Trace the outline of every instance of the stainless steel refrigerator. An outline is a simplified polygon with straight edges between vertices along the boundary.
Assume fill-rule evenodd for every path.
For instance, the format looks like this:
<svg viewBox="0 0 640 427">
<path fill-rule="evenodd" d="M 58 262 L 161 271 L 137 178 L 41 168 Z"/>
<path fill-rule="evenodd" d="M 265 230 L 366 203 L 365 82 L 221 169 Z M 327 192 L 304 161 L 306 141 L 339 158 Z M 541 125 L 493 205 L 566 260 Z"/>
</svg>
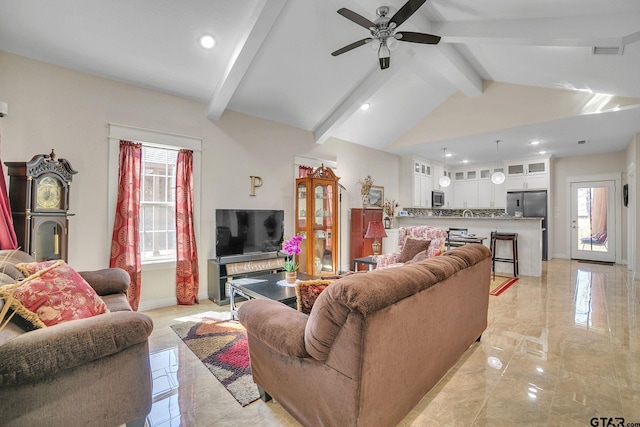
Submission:
<svg viewBox="0 0 640 427">
<path fill-rule="evenodd" d="M 517 210 L 521 212 L 523 217 L 542 217 L 542 260 L 548 260 L 547 218 L 547 191 L 523 191 L 521 192 L 507 192 L 507 213 L 514 216 Z"/>
</svg>

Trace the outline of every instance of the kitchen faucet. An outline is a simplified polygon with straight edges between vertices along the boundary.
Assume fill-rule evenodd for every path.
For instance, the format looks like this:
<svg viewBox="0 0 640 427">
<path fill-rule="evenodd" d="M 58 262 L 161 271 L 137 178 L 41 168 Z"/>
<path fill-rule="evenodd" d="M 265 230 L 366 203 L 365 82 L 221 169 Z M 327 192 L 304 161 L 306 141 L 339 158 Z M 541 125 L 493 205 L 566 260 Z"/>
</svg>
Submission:
<svg viewBox="0 0 640 427">
<path fill-rule="evenodd" d="M 468 213 L 470 217 L 474 217 L 474 216 L 473 212 L 469 209 L 465 209 L 463 212 L 462 216 L 465 217 L 467 217 L 467 213 Z"/>
</svg>

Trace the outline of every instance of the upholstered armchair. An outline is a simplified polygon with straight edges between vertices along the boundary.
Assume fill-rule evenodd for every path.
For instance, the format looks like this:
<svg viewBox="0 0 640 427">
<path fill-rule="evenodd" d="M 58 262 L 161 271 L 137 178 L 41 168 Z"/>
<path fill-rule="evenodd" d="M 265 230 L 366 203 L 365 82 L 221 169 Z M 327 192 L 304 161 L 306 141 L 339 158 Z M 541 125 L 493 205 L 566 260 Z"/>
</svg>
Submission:
<svg viewBox="0 0 640 427">
<path fill-rule="evenodd" d="M 398 237 L 398 250 L 393 253 L 380 255 L 377 259 L 377 269 L 389 268 L 405 261 L 402 256 L 407 239 L 422 240 L 431 240 L 426 253 L 428 258 L 440 255 L 445 251 L 446 235 L 446 231 L 436 227 L 428 226 L 409 226 L 399 228 Z"/>
</svg>

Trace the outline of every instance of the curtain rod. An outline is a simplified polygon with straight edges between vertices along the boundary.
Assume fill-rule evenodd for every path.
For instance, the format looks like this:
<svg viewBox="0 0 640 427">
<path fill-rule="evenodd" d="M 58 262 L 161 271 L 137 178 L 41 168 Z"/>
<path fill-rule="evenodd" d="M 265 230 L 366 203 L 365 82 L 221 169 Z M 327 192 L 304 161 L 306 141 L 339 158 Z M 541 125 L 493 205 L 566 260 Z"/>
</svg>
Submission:
<svg viewBox="0 0 640 427">
<path fill-rule="evenodd" d="M 109 140 L 129 140 L 142 143 L 147 146 L 165 149 L 179 150 L 180 149 L 188 149 L 195 152 L 202 152 L 202 138 L 165 132 L 161 131 L 113 123 L 109 123 L 110 129 L 108 137 Z M 150 141 L 149 139 L 155 139 L 156 134 L 158 136 L 157 140 Z"/>
<path fill-rule="evenodd" d="M 203 141 L 203 137 L 199 137 L 182 134 L 160 131 L 153 129 L 139 127 L 128 125 L 118 123 L 108 122 L 109 125 L 117 126 L 126 128 L 154 133 L 164 135 L 186 138 Z"/>
</svg>

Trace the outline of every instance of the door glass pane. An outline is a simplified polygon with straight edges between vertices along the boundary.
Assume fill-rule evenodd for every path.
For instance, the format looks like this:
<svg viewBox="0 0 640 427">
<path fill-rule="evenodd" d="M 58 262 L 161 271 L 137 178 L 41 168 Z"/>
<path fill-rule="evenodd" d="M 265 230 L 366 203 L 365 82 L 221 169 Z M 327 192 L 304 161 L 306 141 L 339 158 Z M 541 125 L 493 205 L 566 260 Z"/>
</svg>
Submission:
<svg viewBox="0 0 640 427">
<path fill-rule="evenodd" d="M 605 187 L 584 187 L 577 189 L 577 208 L 578 220 L 577 246 L 580 251 L 589 251 L 608 252 L 607 207 L 607 192 L 609 190 Z"/>
</svg>

